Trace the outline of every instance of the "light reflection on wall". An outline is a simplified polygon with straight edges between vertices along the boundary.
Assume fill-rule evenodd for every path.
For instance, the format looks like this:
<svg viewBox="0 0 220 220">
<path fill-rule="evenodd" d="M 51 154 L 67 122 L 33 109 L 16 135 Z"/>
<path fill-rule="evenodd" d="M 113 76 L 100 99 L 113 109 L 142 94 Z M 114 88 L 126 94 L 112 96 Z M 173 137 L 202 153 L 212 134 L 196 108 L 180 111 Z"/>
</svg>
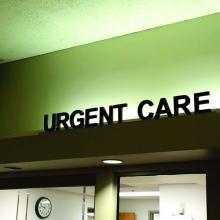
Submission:
<svg viewBox="0 0 220 220">
<path fill-rule="evenodd" d="M 150 99 L 157 104 L 161 97 L 167 98 L 172 109 L 172 96 L 185 94 L 191 96 L 196 92 L 210 91 L 212 100 L 210 104 L 212 108 L 220 108 L 220 75 L 218 71 L 220 67 L 219 53 L 220 49 L 220 34 L 219 25 L 220 13 L 202 18 L 176 24 L 165 27 L 91 44 L 12 63 L 5 66 L 1 74 L 0 87 L 1 104 L 0 113 L 0 121 L 5 125 L 0 127 L 0 137 L 21 134 L 26 132 L 43 130 L 43 115 L 65 111 L 70 113 L 76 109 L 84 109 L 93 107 L 108 106 L 113 104 L 128 103 L 129 106 L 125 114 L 125 119 L 131 119 L 136 118 L 136 111 L 138 103 L 145 99 Z"/>
</svg>

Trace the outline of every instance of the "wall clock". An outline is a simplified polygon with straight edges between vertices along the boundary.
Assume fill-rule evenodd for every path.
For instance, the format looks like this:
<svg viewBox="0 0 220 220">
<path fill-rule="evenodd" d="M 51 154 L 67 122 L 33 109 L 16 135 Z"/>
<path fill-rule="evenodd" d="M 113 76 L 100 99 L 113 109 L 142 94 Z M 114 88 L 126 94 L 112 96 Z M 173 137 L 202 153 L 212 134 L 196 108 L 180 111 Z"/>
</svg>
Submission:
<svg viewBox="0 0 220 220">
<path fill-rule="evenodd" d="M 40 219 L 44 219 L 50 216 L 52 209 L 52 204 L 50 200 L 48 198 L 44 197 L 40 197 L 37 201 L 35 205 L 35 210 L 36 214 Z"/>
</svg>

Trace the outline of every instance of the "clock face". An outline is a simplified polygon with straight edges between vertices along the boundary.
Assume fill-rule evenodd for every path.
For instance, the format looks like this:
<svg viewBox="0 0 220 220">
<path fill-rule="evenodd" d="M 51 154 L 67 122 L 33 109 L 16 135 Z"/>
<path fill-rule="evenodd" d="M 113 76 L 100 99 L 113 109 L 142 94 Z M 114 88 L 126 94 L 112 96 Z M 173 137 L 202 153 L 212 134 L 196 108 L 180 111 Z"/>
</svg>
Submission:
<svg viewBox="0 0 220 220">
<path fill-rule="evenodd" d="M 44 219 L 48 217 L 49 217 L 49 214 L 50 216 L 52 210 L 52 206 L 51 202 L 48 198 L 44 197 L 42 197 L 38 199 L 35 206 L 35 210 L 36 214 L 40 219 Z"/>
</svg>

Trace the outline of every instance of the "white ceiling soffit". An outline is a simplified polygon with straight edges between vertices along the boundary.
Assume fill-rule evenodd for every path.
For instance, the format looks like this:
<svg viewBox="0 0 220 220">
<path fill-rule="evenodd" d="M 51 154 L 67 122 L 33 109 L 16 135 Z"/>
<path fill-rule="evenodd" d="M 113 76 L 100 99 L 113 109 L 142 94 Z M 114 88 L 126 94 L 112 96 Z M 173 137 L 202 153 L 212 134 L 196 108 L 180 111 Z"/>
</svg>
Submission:
<svg viewBox="0 0 220 220">
<path fill-rule="evenodd" d="M 220 0 L 119 0 L 40 0 L 0 0 L 0 58 L 1 62 L 6 62 L 34 56 L 85 44 L 101 40 L 123 35 L 156 27 L 198 17 L 218 12 L 220 11 Z"/>
<path fill-rule="evenodd" d="M 127 188 L 132 187 L 141 188 L 145 188 L 155 186 L 171 184 L 193 184 L 206 185 L 206 175 L 204 174 L 182 174 L 178 175 L 167 175 L 147 176 L 141 176 L 127 177 L 123 177 L 119 180 L 121 181 L 121 186 L 126 189 Z"/>
</svg>

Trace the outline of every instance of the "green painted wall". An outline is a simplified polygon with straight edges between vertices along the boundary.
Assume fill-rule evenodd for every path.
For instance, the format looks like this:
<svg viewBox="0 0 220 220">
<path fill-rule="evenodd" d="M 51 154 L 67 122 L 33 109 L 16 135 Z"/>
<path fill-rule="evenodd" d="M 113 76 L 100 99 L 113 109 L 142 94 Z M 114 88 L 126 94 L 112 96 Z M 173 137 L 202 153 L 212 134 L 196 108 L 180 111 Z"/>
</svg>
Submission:
<svg viewBox="0 0 220 220">
<path fill-rule="evenodd" d="M 29 132 L 35 132 L 43 129 L 43 114 L 48 113 L 66 111 L 70 112 L 76 109 L 83 109 L 88 107 L 105 106 L 125 102 L 129 103 L 129 113 L 125 118 L 136 118 L 135 114 L 137 103 L 144 99 L 151 99 L 156 102 L 161 97 L 171 98 L 175 95 L 182 94 L 192 94 L 196 92 L 210 90 L 212 95 L 211 108 L 220 108 L 220 13 L 205 17 L 128 35 L 78 47 L 6 64 L 0 67 L 0 98 L 1 102 L 0 111 L 0 137 L 23 135 Z"/>
<path fill-rule="evenodd" d="M 95 220 L 104 220 L 102 219 L 109 220 L 115 220 L 117 215 L 117 181 L 113 171 L 110 169 L 106 169 L 101 172 L 98 172 L 96 178 L 96 186 L 95 191 L 96 189 L 95 200 Z"/>
</svg>

